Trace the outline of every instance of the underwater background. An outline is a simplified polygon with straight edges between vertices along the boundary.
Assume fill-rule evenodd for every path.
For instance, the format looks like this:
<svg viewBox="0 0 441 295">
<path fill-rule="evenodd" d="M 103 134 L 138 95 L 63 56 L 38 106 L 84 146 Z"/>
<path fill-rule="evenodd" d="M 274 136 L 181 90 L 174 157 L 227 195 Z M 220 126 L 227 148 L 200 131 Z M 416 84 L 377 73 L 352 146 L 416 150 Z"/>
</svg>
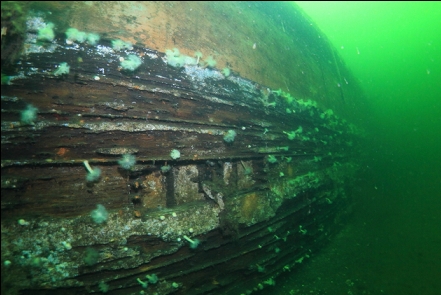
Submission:
<svg viewBox="0 0 441 295">
<path fill-rule="evenodd" d="M 366 126 L 370 131 L 369 143 L 365 147 L 369 155 L 364 168 L 365 178 L 360 179 L 359 190 L 353 218 L 337 239 L 302 271 L 286 278 L 285 286 L 277 294 L 380 294 L 440 294 L 441 286 L 441 80 L 441 2 L 311 2 L 296 2 L 312 19 L 330 40 L 359 81 L 368 98 L 370 123 Z"/>
</svg>

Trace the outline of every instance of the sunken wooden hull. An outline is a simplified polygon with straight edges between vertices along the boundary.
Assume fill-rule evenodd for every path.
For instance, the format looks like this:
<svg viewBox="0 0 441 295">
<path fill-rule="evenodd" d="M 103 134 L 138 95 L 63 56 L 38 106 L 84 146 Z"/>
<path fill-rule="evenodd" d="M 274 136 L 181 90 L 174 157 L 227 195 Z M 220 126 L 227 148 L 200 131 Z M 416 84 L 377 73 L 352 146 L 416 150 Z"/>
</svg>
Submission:
<svg viewBox="0 0 441 295">
<path fill-rule="evenodd" d="M 2 265 L 2 289 L 21 294 L 82 294 L 99 292 L 106 288 L 109 294 L 204 294 L 238 294 L 271 288 L 278 276 L 298 270 L 302 263 L 317 252 L 340 228 L 342 219 L 350 210 L 352 181 L 357 170 L 355 150 L 360 136 L 355 127 L 327 111 L 301 101 L 292 103 L 275 91 L 234 74 L 226 77 L 217 70 L 198 66 L 170 67 L 164 54 L 147 48 L 135 47 L 131 52 L 142 57 L 143 64 L 134 72 L 122 70 L 119 55 L 111 51 L 109 40 L 103 40 L 98 47 L 57 44 L 52 51 L 36 50 L 28 53 L 14 66 L 17 74 L 2 88 L 2 261 L 9 260 L 11 265 Z M 107 222 L 94 224 L 90 213 L 99 204 L 104 205 L 110 213 Z M 20 123 L 20 113 L 30 104 L 39 109 L 37 119 L 31 124 Z M 99 181 L 87 182 L 85 160 L 102 171 Z M 127 171 L 117 163 L 124 154 L 136 155 L 136 165 Z M 72 66 L 69 75 L 53 76 L 54 69 L 63 61 Z M 160 280 L 145 288 L 140 284 L 155 273 Z M 191 248 L 183 235 L 200 240 L 198 248 Z M 227 142 L 223 139 L 230 129 L 237 133 L 233 142 Z M 180 157 L 172 160 L 170 152 L 179 149 Z M 287 134 L 294 131 L 297 135 L 291 139 Z"/>
</svg>

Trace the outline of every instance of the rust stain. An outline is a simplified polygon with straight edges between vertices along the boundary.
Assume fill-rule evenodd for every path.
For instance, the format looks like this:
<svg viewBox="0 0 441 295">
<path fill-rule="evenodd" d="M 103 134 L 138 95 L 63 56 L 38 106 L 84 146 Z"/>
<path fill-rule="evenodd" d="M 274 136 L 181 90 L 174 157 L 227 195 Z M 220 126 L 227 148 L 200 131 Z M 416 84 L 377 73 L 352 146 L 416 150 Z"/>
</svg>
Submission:
<svg viewBox="0 0 441 295">
<path fill-rule="evenodd" d="M 61 157 L 65 156 L 65 155 L 69 150 L 69 149 L 62 147 L 61 149 L 60 147 L 56 153 L 57 155 Z"/>
</svg>

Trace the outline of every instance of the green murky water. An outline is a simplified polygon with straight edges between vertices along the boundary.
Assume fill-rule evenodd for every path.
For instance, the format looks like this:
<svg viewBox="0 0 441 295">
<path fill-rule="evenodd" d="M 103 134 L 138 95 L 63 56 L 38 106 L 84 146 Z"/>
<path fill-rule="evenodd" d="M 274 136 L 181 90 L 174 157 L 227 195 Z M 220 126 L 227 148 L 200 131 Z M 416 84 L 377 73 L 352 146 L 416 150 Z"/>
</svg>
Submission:
<svg viewBox="0 0 441 295">
<path fill-rule="evenodd" d="M 364 124 L 371 133 L 368 146 L 369 156 L 365 169 L 365 177 L 361 179 L 358 199 L 353 218 L 347 227 L 335 241 L 299 273 L 288 274 L 285 281 L 280 281 L 278 294 L 438 294 L 441 289 L 441 170 L 441 33 L 441 2 L 352 2 L 298 3 L 329 38 L 360 82 L 369 100 L 368 110 L 371 121 Z"/>
</svg>

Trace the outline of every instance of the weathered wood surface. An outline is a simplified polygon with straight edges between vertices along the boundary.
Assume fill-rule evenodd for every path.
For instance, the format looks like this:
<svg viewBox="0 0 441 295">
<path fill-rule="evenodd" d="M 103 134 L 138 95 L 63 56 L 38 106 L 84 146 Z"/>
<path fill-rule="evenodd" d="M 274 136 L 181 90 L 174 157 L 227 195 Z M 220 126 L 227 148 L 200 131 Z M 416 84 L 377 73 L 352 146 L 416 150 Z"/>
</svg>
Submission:
<svg viewBox="0 0 441 295">
<path fill-rule="evenodd" d="M 291 102 L 274 91 L 233 74 L 226 78 L 218 70 L 196 66 L 177 68 L 168 66 L 163 54 L 149 49 L 137 47 L 129 52 L 142 57 L 143 63 L 134 73 L 120 69 L 120 57 L 129 54 L 113 52 L 107 39 L 98 46 L 56 44 L 54 49 L 29 51 L 16 66 L 17 73 L 8 85 L 2 85 L 2 259 L 12 261 L 10 266 L 2 266 L 2 287 L 23 294 L 49 294 L 62 292 L 76 294 L 99 292 L 98 284 L 103 281 L 110 287 L 109 294 L 136 294 L 140 292 L 164 294 L 229 294 L 271 288 L 272 280 L 284 272 L 293 271 L 339 229 L 338 218 L 345 213 L 350 203 L 350 185 L 346 183 L 353 177 L 356 167 L 353 162 L 358 135 L 354 126 L 304 100 Z M 94 224 L 88 214 L 101 203 L 109 210 L 109 218 L 104 224 Z M 85 181 L 84 160 L 103 171 L 100 180 L 91 184 Z M 20 113 L 30 104 L 38 109 L 38 116 L 33 124 L 20 123 Z M 131 170 L 120 169 L 117 161 L 126 153 L 135 154 L 137 163 Z M 69 75 L 55 77 L 52 73 L 62 61 L 72 66 Z M 145 275 L 155 273 L 160 281 L 143 288 L 136 278 L 146 281 Z M 198 249 L 190 249 L 183 235 L 201 239 Z M 234 130 L 238 135 L 231 144 L 222 140 L 228 130 Z M 182 157 L 174 160 L 169 156 L 172 149 L 180 150 Z M 300 129 L 294 138 L 290 140 L 286 134 Z M 165 164 L 172 166 L 169 172 L 160 171 Z M 90 253 L 96 256 L 92 263 L 87 258 Z"/>
</svg>

